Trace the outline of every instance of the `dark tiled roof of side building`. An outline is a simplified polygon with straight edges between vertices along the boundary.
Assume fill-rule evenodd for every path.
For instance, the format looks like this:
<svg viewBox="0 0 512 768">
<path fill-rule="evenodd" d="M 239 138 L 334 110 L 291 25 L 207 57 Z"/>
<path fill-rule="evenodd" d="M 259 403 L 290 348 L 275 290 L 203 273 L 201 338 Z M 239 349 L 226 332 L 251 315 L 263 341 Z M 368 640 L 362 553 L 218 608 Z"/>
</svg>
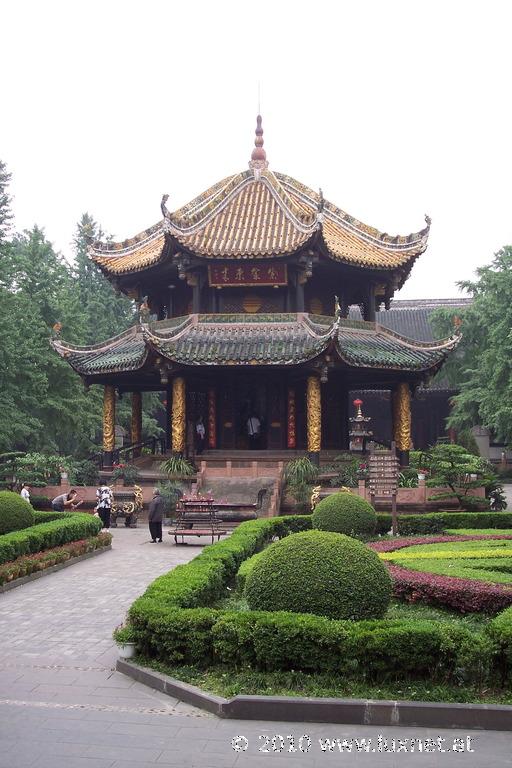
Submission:
<svg viewBox="0 0 512 768">
<path fill-rule="evenodd" d="M 430 320 L 432 313 L 436 310 L 442 308 L 463 308 L 471 304 L 472 298 L 451 298 L 446 299 L 396 300 L 392 301 L 390 310 L 377 312 L 376 319 L 379 324 L 405 337 L 419 341 L 434 341 L 440 337 L 434 333 Z M 354 306 L 350 308 L 349 318 L 361 319 L 361 314 L 358 307 Z"/>
</svg>

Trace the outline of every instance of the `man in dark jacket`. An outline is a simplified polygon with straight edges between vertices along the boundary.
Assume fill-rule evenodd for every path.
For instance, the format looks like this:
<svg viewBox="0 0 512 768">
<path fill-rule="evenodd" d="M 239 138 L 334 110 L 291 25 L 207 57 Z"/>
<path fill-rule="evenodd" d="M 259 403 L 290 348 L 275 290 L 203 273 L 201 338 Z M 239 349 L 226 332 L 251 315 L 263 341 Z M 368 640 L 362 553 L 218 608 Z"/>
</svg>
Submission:
<svg viewBox="0 0 512 768">
<path fill-rule="evenodd" d="M 149 505 L 148 517 L 149 529 L 152 541 L 150 543 L 162 542 L 162 524 L 165 508 L 165 502 L 160 493 L 159 488 L 154 488 L 153 497 Z"/>
</svg>

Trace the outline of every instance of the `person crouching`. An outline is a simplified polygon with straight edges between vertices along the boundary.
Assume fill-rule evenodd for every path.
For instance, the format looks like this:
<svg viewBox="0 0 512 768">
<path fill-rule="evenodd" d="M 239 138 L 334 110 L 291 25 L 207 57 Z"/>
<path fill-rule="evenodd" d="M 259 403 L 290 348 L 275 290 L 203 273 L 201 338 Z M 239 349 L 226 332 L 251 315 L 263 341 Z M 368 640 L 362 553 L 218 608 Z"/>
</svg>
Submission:
<svg viewBox="0 0 512 768">
<path fill-rule="evenodd" d="M 153 497 L 149 505 L 148 516 L 149 529 L 151 537 L 151 543 L 162 542 L 162 523 L 164 515 L 165 502 L 160 493 L 159 488 L 154 488 Z"/>
</svg>

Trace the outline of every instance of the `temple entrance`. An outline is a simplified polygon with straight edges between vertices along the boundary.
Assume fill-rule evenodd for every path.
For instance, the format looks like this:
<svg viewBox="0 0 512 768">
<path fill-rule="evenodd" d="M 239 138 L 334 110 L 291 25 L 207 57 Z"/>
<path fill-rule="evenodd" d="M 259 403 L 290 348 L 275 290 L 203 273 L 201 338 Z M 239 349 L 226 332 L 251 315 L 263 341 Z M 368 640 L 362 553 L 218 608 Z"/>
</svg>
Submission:
<svg viewBox="0 0 512 768">
<path fill-rule="evenodd" d="M 235 448 L 239 450 L 255 449 L 260 450 L 267 448 L 268 429 L 267 406 L 268 408 L 267 389 L 263 381 L 249 377 L 243 377 L 237 382 L 234 393 L 236 404 L 236 411 L 235 422 L 236 426 L 235 443 Z"/>
<path fill-rule="evenodd" d="M 218 416 L 218 433 L 217 448 L 231 450 L 280 450 L 285 448 L 286 436 L 286 423 L 284 385 L 277 377 L 271 375 L 264 378 L 256 375 L 242 374 L 218 381 L 216 385 Z"/>
</svg>

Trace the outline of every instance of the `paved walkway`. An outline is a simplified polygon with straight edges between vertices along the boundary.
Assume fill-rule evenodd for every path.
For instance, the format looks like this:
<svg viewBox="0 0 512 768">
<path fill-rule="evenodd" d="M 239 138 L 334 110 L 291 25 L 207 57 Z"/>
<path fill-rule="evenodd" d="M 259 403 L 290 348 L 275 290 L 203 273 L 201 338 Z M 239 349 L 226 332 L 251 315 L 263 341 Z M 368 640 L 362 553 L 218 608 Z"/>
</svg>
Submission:
<svg viewBox="0 0 512 768">
<path fill-rule="evenodd" d="M 382 732 L 391 750 L 391 739 L 444 738 L 443 749 L 451 746 L 454 737 L 467 737 L 459 732 L 396 728 L 378 728 L 316 724 L 223 721 L 155 692 L 112 670 L 117 656 L 111 637 L 112 628 L 123 620 L 126 609 L 152 579 L 174 566 L 190 559 L 200 550 L 196 547 L 175 548 L 169 541 L 151 545 L 145 529 L 129 530 L 122 528 L 114 530 L 113 550 L 0 595 L 0 768 L 162 768 L 174 766 L 189 768 L 259 768 L 273 761 L 275 766 L 313 767 L 336 764 L 379 767 L 456 765 L 471 768 L 486 766 L 512 766 L 512 734 L 471 732 L 473 752 L 457 753 L 404 752 L 405 743 L 394 742 L 399 752 L 379 752 L 385 743 L 376 741 Z M 373 737 L 369 752 L 340 752 L 337 743 L 332 743 L 334 751 L 323 751 L 319 739 L 357 739 Z M 238 752 L 232 748 L 232 739 L 239 736 L 247 737 L 235 742 Z M 284 750 L 280 752 L 281 740 L 276 735 L 284 738 Z"/>
</svg>

